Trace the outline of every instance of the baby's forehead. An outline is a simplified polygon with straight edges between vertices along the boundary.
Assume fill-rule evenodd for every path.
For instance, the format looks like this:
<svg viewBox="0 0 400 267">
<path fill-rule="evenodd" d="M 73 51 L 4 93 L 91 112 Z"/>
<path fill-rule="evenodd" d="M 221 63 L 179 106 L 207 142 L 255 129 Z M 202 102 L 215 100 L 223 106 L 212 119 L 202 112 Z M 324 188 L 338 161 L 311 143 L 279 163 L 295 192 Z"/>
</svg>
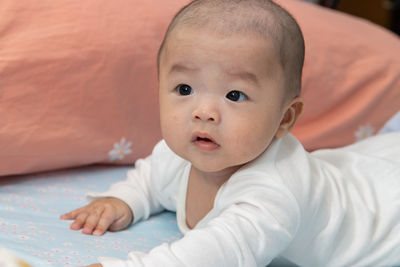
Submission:
<svg viewBox="0 0 400 267">
<path fill-rule="evenodd" d="M 263 36 L 254 31 L 239 30 L 233 31 L 221 27 L 217 29 L 212 25 L 205 25 L 201 28 L 185 25 L 176 27 L 173 31 L 171 31 L 167 40 L 164 45 L 168 52 L 174 51 L 177 53 L 182 53 L 195 48 L 196 49 L 200 47 L 205 43 L 213 46 L 217 46 L 217 44 L 224 43 L 226 48 L 237 48 L 236 50 L 251 52 L 251 50 L 257 49 L 261 57 L 265 54 L 270 56 L 273 55 L 279 57 L 279 52 L 280 48 L 279 44 L 275 38 Z M 218 52 L 225 55 L 226 49 L 222 49 Z M 179 49 L 169 49 L 179 47 Z"/>
<path fill-rule="evenodd" d="M 246 0 L 235 3 L 237 1 L 215 1 L 211 4 L 201 5 L 188 10 L 182 14 L 178 15 L 172 23 L 166 37 L 166 41 L 175 33 L 177 29 L 190 29 L 194 31 L 207 31 L 211 34 L 217 34 L 223 38 L 234 35 L 246 38 L 253 37 L 260 38 L 270 45 L 272 43 L 278 51 L 281 47 L 282 37 L 282 31 L 280 23 L 279 16 L 272 11 L 255 5 L 249 5 Z"/>
<path fill-rule="evenodd" d="M 268 38 L 264 35 L 260 35 L 258 32 L 245 30 L 238 30 L 232 31 L 225 28 L 220 28 L 216 29 L 213 25 L 205 25 L 201 28 L 194 28 L 191 26 L 186 25 L 184 26 L 178 26 L 174 31 L 170 32 L 170 35 L 164 46 L 164 50 L 167 50 L 167 54 L 175 53 L 180 54 L 183 56 L 187 53 L 190 53 L 191 50 L 199 48 L 204 41 L 210 43 L 214 46 L 223 41 L 230 48 L 229 53 L 251 53 L 253 49 L 257 48 L 258 58 L 263 59 L 270 64 L 280 63 L 280 46 L 276 38 Z M 216 57 L 224 56 L 228 53 L 227 49 L 220 49 Z M 171 48 L 175 48 L 179 45 L 180 49 L 169 49 Z M 235 55 L 229 54 L 230 57 Z"/>
<path fill-rule="evenodd" d="M 220 33 L 207 29 L 194 31 L 191 27 L 185 27 L 176 30 L 171 36 L 170 40 L 166 45 L 162 58 L 160 67 L 163 73 L 171 74 L 175 73 L 179 74 L 186 73 L 193 75 L 196 73 L 208 73 L 206 72 L 218 73 L 223 77 L 230 77 L 236 80 L 243 80 L 250 81 L 257 84 L 259 80 L 279 76 L 282 69 L 280 58 L 274 46 L 259 36 L 250 36 L 246 33 L 232 33 L 222 37 Z"/>
</svg>

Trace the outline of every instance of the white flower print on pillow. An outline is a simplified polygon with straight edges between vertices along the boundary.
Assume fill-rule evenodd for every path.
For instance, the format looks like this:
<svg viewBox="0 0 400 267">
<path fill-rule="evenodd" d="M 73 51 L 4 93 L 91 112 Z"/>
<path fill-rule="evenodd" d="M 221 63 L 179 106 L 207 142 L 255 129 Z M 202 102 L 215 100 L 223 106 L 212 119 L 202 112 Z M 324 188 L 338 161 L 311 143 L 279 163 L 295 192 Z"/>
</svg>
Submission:
<svg viewBox="0 0 400 267">
<path fill-rule="evenodd" d="M 108 152 L 110 161 L 117 162 L 115 161 L 121 160 L 127 155 L 132 153 L 132 151 L 130 148 L 132 144 L 131 142 L 127 142 L 125 138 L 122 138 L 119 143 L 114 143 L 114 147 L 109 153 Z"/>
</svg>

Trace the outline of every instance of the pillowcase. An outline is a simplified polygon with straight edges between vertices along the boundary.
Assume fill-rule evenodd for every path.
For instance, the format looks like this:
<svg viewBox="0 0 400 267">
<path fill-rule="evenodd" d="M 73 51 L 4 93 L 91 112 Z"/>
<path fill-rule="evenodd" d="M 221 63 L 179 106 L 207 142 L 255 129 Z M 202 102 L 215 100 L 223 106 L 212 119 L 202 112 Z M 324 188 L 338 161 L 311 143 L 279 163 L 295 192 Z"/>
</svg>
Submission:
<svg viewBox="0 0 400 267">
<path fill-rule="evenodd" d="M 377 133 L 387 120 L 400 109 L 400 40 L 398 36 L 379 26 L 365 20 L 316 5 L 301 1 L 291 0 L 282 0 L 278 2 L 284 7 L 295 17 L 303 31 L 306 47 L 305 66 L 304 64 L 302 94 L 306 102 L 304 113 L 292 131 L 308 150 L 337 147 L 349 144 Z"/>
<path fill-rule="evenodd" d="M 143 157 L 151 153 L 152 147 L 161 137 L 159 126 L 156 56 L 158 48 L 169 21 L 185 1 L 143 0 L 126 1 L 122 0 L 109 1 L 51 0 L 36 1 L 20 0 L 2 0 L 0 14 L 0 175 L 18 174 L 97 163 L 110 163 L 133 164 L 138 157 Z"/>
<path fill-rule="evenodd" d="M 0 15 L 0 142 L 0 175 L 20 174 L 97 163 L 132 164 L 138 158 L 148 155 L 161 136 L 159 126 L 156 54 L 166 28 L 173 15 L 187 0 L 164 1 L 160 0 L 110 1 L 100 0 L 93 2 L 70 0 L 51 1 L 3 0 Z M 305 113 L 292 131 L 309 150 L 327 147 L 335 147 L 351 143 L 378 130 L 390 116 L 400 109 L 400 53 L 400 46 L 398 38 L 385 30 L 363 20 L 310 4 L 294 0 L 283 0 L 279 3 L 288 9 L 297 19 L 304 32 L 306 44 L 306 55 L 303 82 L 303 95 L 306 100 Z"/>
</svg>

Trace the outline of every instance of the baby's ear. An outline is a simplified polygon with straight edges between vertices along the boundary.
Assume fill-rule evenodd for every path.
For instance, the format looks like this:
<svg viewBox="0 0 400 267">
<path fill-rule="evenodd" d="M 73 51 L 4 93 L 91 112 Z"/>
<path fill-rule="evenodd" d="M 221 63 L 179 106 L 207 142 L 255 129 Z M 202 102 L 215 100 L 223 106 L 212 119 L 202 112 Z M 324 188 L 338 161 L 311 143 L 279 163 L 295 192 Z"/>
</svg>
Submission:
<svg viewBox="0 0 400 267">
<path fill-rule="evenodd" d="M 283 117 L 280 123 L 280 125 L 275 135 L 276 138 L 280 138 L 286 135 L 294 125 L 303 112 L 304 104 L 304 99 L 300 97 L 295 97 L 287 106 Z"/>
</svg>

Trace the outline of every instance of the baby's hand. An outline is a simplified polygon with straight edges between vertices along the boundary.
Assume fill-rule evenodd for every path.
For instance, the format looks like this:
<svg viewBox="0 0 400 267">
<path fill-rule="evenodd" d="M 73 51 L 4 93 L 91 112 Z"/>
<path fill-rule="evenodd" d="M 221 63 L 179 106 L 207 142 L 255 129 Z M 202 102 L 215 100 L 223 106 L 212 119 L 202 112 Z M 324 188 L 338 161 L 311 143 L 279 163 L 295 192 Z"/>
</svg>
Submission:
<svg viewBox="0 0 400 267">
<path fill-rule="evenodd" d="M 111 197 L 105 198 L 98 199 L 83 207 L 72 211 L 68 213 L 61 215 L 60 218 L 66 220 L 75 220 L 69 227 L 73 230 L 78 230 L 82 229 L 82 233 L 86 234 L 101 235 L 107 230 L 116 231 L 123 229 L 129 225 L 133 220 L 133 215 L 129 206 L 123 201 L 116 198 Z"/>
</svg>

